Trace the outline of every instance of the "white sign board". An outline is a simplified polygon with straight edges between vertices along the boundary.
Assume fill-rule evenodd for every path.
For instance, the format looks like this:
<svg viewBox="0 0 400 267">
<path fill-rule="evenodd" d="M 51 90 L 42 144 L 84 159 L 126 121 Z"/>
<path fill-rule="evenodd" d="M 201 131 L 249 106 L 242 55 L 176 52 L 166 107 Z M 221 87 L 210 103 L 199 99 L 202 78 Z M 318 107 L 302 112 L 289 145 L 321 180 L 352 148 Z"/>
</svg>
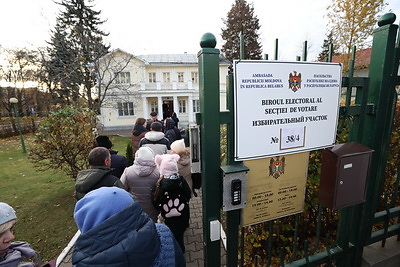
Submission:
<svg viewBox="0 0 400 267">
<path fill-rule="evenodd" d="M 239 161 L 308 151 L 333 146 L 335 141 L 338 117 L 341 83 L 341 64 L 335 63 L 288 62 L 256 60 L 239 60 L 234 62 L 235 112 L 235 160 Z"/>
</svg>

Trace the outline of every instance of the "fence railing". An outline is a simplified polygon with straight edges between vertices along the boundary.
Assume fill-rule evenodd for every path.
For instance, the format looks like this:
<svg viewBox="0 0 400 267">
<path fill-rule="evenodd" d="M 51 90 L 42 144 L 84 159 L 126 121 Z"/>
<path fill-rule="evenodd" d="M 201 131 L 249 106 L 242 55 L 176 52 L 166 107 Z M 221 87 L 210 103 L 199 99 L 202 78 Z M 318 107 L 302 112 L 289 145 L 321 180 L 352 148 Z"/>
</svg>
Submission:
<svg viewBox="0 0 400 267">
<path fill-rule="evenodd" d="M 228 243 L 228 263 L 235 263 L 235 258 L 229 255 L 235 254 L 235 238 L 241 242 L 241 265 L 317 266 L 321 264 L 341 266 L 360 266 L 364 246 L 380 240 L 385 244 L 385 239 L 399 233 L 400 225 L 397 223 L 400 211 L 397 194 L 399 182 L 396 177 L 394 193 L 382 193 L 385 178 L 383 173 L 385 169 L 393 115 L 393 108 L 396 98 L 394 86 L 399 83 L 398 71 L 399 55 L 399 43 L 395 44 L 398 26 L 393 24 L 395 17 L 392 13 L 382 18 L 374 35 L 369 78 L 352 78 L 352 67 L 350 66 L 349 76 L 342 79 L 345 94 L 340 112 L 340 119 L 338 123 L 340 142 L 358 142 L 375 150 L 368 180 L 366 202 L 342 209 L 336 213 L 318 205 L 316 200 L 305 208 L 313 210 L 312 215 L 303 213 L 244 228 L 240 238 L 229 230 L 235 231 L 239 223 L 239 213 L 235 211 L 227 213 Z M 204 186 L 205 196 L 203 207 L 204 225 L 212 218 L 219 218 L 214 207 L 211 210 L 209 200 L 214 200 L 212 192 L 206 192 L 210 181 L 207 176 Z M 214 259 L 220 255 L 213 248 L 213 244 L 207 240 L 205 266 L 212 266 L 218 261 Z M 259 248 L 262 253 L 254 253 L 246 258 L 246 245 Z M 212 61 L 205 56 L 198 68 L 211 67 Z M 200 76 L 201 81 L 214 76 L 203 69 L 204 77 Z M 209 52 L 210 59 L 216 51 L 211 48 L 205 48 L 203 52 Z M 231 128 L 232 119 L 229 112 L 226 124 Z M 207 124 L 202 123 L 203 133 L 209 131 Z M 209 228 L 204 228 L 205 241 L 209 234 Z M 209 161 L 204 161 L 201 166 L 208 166 Z M 383 210 L 379 210 L 379 202 L 383 203 Z M 224 118 L 225 113 L 220 115 L 220 123 Z M 208 151 L 202 151 L 204 156 L 208 157 Z M 207 103 L 209 108 L 214 103 Z M 213 192 L 220 191 L 216 187 Z M 207 88 L 204 84 L 200 88 Z M 210 115 L 202 113 L 202 120 L 204 115 Z"/>
</svg>

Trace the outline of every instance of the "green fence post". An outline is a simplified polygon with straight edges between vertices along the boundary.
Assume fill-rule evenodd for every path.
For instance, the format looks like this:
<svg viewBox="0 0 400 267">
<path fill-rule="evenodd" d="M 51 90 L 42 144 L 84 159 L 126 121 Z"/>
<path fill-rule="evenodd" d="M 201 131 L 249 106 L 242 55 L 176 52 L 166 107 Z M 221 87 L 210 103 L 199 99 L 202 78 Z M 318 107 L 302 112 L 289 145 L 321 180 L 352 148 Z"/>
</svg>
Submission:
<svg viewBox="0 0 400 267">
<path fill-rule="evenodd" d="M 276 39 L 275 42 L 275 49 L 274 56 L 274 60 L 278 60 L 278 39 Z"/>
<path fill-rule="evenodd" d="M 199 90 L 201 118 L 200 128 L 201 138 L 201 158 L 202 180 L 203 228 L 204 255 L 205 266 L 220 266 L 220 240 L 212 242 L 210 238 L 210 222 L 214 220 L 220 221 L 221 188 L 220 171 L 220 124 L 219 120 L 220 104 L 219 58 L 220 50 L 215 48 L 216 44 L 216 38 L 212 33 L 207 33 L 202 36 L 200 44 L 202 49 L 198 52 L 199 72 Z"/>
<path fill-rule="evenodd" d="M 240 222 L 240 210 L 235 210 L 233 211 L 229 211 L 226 216 L 227 222 L 227 262 L 228 266 L 238 266 L 238 244 L 239 236 L 238 234 Z M 227 77 L 227 108 L 229 111 L 229 123 L 227 127 L 227 164 L 232 164 L 234 160 L 233 159 L 233 133 L 234 129 L 233 120 L 234 122 L 233 115 L 233 76 L 232 74 Z"/>
<path fill-rule="evenodd" d="M 379 203 L 379 197 L 382 190 L 390 136 L 393 119 L 395 99 L 396 93 L 395 92 L 393 78 L 397 73 L 394 73 L 394 67 L 396 64 L 394 59 L 396 35 L 398 26 L 392 24 L 395 20 L 395 15 L 391 13 L 384 15 L 378 23 L 380 27 L 374 31 L 371 60 L 370 61 L 368 103 L 374 105 L 375 111 L 371 114 L 365 114 L 364 127 L 361 129 L 362 133 L 359 142 L 373 149 L 372 159 L 367 184 L 367 192 L 365 204 L 344 209 L 341 213 L 340 224 L 338 230 L 338 242 L 340 246 L 346 238 L 346 233 L 350 233 L 351 237 L 347 237 L 356 247 L 353 262 L 348 261 L 339 266 L 360 266 L 362 257 L 363 248 L 371 233 L 372 229 L 372 221 L 377 207 Z M 352 217 L 351 223 L 344 223 L 348 220 L 348 216 Z"/>
<path fill-rule="evenodd" d="M 304 41 L 303 46 L 302 61 L 307 61 L 308 49 L 307 41 Z"/>
<path fill-rule="evenodd" d="M 384 176 L 391 133 L 396 96 L 394 85 L 394 78 L 397 74 L 397 68 L 395 71 L 393 67 L 399 63 L 395 63 L 395 45 L 398 26 L 393 24 L 397 17 L 392 13 L 384 14 L 378 24 L 379 28 L 374 31 L 374 37 L 373 41 L 369 75 L 370 79 L 368 102 L 375 105 L 375 114 L 366 116 L 362 137 L 362 143 L 375 150 L 372 156 L 372 162 L 368 179 L 366 203 L 365 201 L 364 208 L 367 218 L 364 219 L 365 223 L 362 227 L 364 231 L 363 236 L 366 240 L 368 234 L 370 236 L 372 229 L 372 220 L 379 203 L 380 194 L 382 190 L 385 177 Z"/>
</svg>

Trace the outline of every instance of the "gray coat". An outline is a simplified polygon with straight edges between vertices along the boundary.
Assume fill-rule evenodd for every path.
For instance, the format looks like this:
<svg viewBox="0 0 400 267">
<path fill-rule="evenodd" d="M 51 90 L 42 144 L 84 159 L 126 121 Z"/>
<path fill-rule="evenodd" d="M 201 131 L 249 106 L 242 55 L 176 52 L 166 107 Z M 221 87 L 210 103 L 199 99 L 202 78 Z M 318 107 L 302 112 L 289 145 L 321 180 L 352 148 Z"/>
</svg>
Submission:
<svg viewBox="0 0 400 267">
<path fill-rule="evenodd" d="M 140 158 L 136 158 L 132 166 L 126 168 L 120 179 L 128 191 L 132 194 L 135 201 L 139 203 L 143 210 L 152 218 L 154 222 L 157 222 L 157 219 L 159 212 L 152 204 L 151 195 L 151 191 L 154 187 L 160 175 L 155 163 L 154 160 L 144 160 Z"/>
</svg>

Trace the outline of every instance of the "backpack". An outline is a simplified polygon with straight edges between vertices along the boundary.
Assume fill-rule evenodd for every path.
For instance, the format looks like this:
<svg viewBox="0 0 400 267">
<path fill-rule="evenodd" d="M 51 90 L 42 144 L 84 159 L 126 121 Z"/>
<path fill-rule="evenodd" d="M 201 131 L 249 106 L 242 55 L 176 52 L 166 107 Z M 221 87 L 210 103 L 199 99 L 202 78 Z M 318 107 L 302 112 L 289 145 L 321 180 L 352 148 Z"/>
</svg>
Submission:
<svg viewBox="0 0 400 267">
<path fill-rule="evenodd" d="M 186 217 L 189 209 L 189 200 L 185 192 L 183 183 L 185 182 L 183 178 L 179 176 L 179 178 L 175 179 L 164 178 L 162 175 L 156 183 L 156 187 L 153 196 L 153 205 L 159 210 L 161 214 L 164 218 L 179 217 L 183 216 Z"/>
</svg>

